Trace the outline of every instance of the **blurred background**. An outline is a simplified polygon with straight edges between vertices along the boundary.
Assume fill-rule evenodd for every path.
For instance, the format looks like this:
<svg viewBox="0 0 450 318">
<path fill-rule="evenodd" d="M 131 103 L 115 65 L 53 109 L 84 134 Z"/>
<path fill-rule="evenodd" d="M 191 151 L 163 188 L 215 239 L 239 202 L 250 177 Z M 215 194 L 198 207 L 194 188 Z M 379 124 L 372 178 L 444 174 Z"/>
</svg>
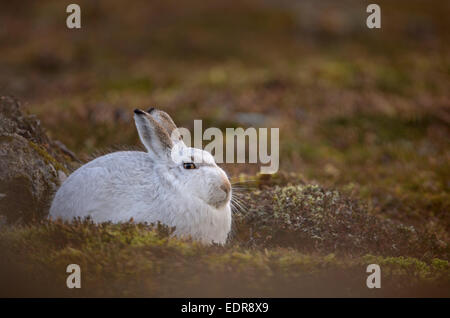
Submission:
<svg viewBox="0 0 450 318">
<path fill-rule="evenodd" d="M 125 145 L 139 145 L 132 117 L 133 108 L 159 107 L 171 114 L 179 126 L 193 128 L 193 119 L 202 119 L 205 127 L 280 127 L 280 171 L 299 174 L 311 181 L 350 192 L 367 201 L 374 213 L 430 230 L 443 240 L 448 241 L 450 200 L 449 133 L 450 109 L 449 0 L 376 1 L 381 7 L 382 29 L 367 29 L 366 24 L 368 1 L 332 0 L 234 1 L 106 1 L 80 0 L 82 29 L 66 28 L 66 8 L 72 1 L 30 1 L 2 1 L 0 13 L 0 94 L 18 97 L 29 112 L 37 115 L 52 138 L 62 141 L 84 161 L 99 150 Z M 250 165 L 233 165 L 225 168 L 232 176 L 255 173 L 258 169 Z"/>
</svg>

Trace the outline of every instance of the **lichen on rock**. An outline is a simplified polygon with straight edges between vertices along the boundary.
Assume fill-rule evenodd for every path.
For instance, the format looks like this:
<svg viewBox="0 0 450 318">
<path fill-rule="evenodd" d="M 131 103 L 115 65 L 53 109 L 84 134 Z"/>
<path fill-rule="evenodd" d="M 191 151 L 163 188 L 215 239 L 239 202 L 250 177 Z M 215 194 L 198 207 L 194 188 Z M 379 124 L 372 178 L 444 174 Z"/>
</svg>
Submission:
<svg viewBox="0 0 450 318">
<path fill-rule="evenodd" d="M 23 114 L 20 103 L 12 97 L 1 96 L 0 101 L 0 215 L 6 219 L 6 223 L 15 223 L 26 222 L 36 219 L 40 219 L 46 216 L 51 199 L 59 184 L 63 174 L 67 175 L 71 167 L 71 159 L 58 149 L 42 128 L 37 118 Z"/>
</svg>

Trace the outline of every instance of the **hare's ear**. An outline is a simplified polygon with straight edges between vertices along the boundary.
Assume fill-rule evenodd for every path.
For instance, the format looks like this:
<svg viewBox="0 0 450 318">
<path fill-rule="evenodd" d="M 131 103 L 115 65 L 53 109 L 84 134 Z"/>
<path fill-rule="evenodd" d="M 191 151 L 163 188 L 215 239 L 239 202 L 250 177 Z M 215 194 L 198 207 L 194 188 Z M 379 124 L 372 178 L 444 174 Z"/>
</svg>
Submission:
<svg viewBox="0 0 450 318">
<path fill-rule="evenodd" d="M 138 109 L 133 112 L 135 113 L 134 117 L 136 126 L 139 134 L 140 139 L 148 151 L 153 157 L 162 158 L 167 158 L 170 154 L 171 148 L 172 150 L 173 143 L 166 130 L 148 113 Z"/>
<path fill-rule="evenodd" d="M 165 129 L 172 140 L 173 143 L 183 142 L 182 137 L 175 124 L 171 117 L 165 112 L 161 110 L 155 108 L 151 108 L 146 112 L 148 113 Z"/>
</svg>

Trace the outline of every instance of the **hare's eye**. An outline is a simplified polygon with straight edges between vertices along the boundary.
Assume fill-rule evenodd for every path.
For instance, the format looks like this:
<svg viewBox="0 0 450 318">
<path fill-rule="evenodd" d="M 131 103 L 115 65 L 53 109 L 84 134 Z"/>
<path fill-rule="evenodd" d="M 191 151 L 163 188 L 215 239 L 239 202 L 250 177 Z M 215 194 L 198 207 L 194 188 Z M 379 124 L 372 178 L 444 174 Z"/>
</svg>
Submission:
<svg viewBox="0 0 450 318">
<path fill-rule="evenodd" d="M 196 165 L 193 163 L 183 163 L 184 170 L 185 169 L 196 169 Z"/>
</svg>

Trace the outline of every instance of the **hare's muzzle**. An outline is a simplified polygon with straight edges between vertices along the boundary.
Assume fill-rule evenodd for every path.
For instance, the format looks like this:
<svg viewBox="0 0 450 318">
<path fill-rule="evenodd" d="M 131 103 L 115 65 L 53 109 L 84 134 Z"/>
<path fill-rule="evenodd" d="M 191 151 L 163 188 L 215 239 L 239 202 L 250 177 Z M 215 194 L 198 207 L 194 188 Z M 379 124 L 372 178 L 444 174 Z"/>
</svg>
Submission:
<svg viewBox="0 0 450 318">
<path fill-rule="evenodd" d="M 231 190 L 231 186 L 228 180 L 227 179 L 226 183 L 222 184 L 220 187 L 221 190 L 225 192 L 227 199 Z"/>
</svg>

